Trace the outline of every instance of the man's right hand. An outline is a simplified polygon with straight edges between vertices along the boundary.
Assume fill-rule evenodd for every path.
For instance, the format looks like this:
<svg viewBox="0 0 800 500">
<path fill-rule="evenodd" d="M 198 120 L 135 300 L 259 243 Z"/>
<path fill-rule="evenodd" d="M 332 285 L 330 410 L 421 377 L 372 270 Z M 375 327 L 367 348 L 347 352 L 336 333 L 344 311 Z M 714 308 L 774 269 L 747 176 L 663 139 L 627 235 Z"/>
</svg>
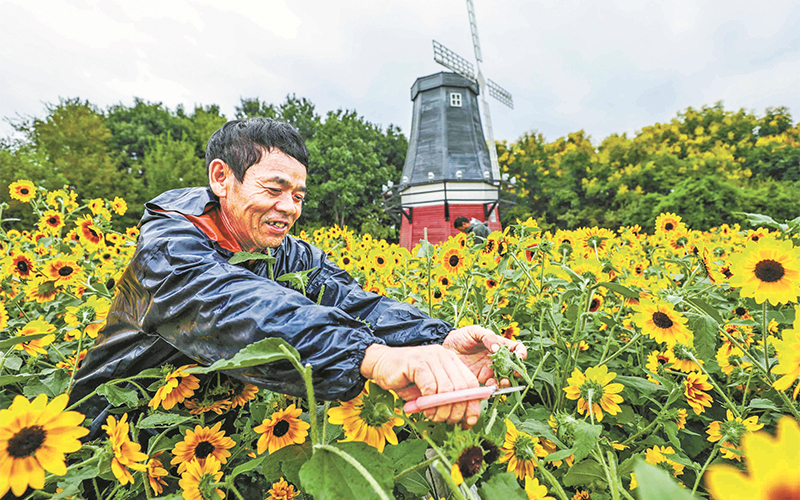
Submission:
<svg viewBox="0 0 800 500">
<path fill-rule="evenodd" d="M 452 391 L 480 387 L 477 378 L 454 352 L 439 345 L 400 347 L 391 347 L 378 344 L 374 344 L 367 348 L 361 367 L 361 374 L 385 389 L 392 390 L 406 401 L 415 399 L 422 396 Z M 480 401 L 476 400 L 438 407 L 425 410 L 426 417 L 437 422 L 457 423 L 463 421 L 470 427 L 476 423 L 480 414 Z"/>
</svg>

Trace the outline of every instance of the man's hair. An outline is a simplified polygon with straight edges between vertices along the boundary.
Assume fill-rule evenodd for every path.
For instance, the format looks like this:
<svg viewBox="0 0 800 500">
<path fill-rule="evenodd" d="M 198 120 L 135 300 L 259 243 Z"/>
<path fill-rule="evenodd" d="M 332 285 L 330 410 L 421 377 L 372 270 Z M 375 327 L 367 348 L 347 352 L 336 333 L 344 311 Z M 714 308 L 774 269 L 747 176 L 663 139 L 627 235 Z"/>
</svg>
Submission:
<svg viewBox="0 0 800 500">
<path fill-rule="evenodd" d="M 269 118 L 256 117 L 245 120 L 237 120 L 229 121 L 214 133 L 209 140 L 206 150 L 206 161 L 207 175 L 212 161 L 218 159 L 224 161 L 231 169 L 235 177 L 239 182 L 243 182 L 246 171 L 261 160 L 265 152 L 269 153 L 275 148 L 292 157 L 308 168 L 308 150 L 302 137 L 295 127 L 285 122 L 274 120 Z"/>
<path fill-rule="evenodd" d="M 460 228 L 462 224 L 466 223 L 470 223 L 468 218 L 463 216 L 460 216 L 455 219 L 454 223 L 454 227 L 456 228 Z"/>
</svg>

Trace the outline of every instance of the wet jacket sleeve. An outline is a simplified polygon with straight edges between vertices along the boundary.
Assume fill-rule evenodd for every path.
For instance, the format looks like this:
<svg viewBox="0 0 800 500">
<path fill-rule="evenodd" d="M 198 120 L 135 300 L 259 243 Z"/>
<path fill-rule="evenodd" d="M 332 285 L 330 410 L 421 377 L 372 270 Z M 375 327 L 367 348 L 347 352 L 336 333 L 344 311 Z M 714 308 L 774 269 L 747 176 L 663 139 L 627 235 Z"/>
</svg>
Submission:
<svg viewBox="0 0 800 500">
<path fill-rule="evenodd" d="M 139 281 L 152 297 L 142 326 L 144 331 L 157 332 L 170 344 L 188 356 L 204 364 L 231 357 L 242 348 L 264 338 L 280 337 L 297 349 L 304 362 L 312 364 L 315 390 L 321 399 L 351 399 L 362 389 L 364 380 L 360 373 L 360 366 L 366 349 L 370 344 L 387 342 L 371 332 L 366 325 L 350 316 L 345 309 L 317 304 L 300 293 L 242 267 L 227 263 L 227 258 L 195 226 L 177 214 L 170 214 L 166 223 L 150 223 L 143 227 L 137 257 L 141 261 Z M 277 362 L 233 374 L 272 391 L 295 395 L 305 395 L 302 379 L 288 362 Z"/>
</svg>

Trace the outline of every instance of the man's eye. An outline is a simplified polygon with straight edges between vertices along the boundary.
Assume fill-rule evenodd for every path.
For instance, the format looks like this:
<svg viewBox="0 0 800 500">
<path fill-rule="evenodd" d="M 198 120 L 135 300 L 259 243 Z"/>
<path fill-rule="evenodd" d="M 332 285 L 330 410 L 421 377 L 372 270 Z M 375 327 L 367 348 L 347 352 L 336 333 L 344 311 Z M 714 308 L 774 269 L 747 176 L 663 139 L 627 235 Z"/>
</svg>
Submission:
<svg viewBox="0 0 800 500">
<path fill-rule="evenodd" d="M 296 202 L 301 203 L 305 202 L 304 201 L 304 197 L 300 196 L 296 196 L 295 198 Z"/>
<path fill-rule="evenodd" d="M 275 195 L 280 195 L 282 191 L 280 189 L 274 188 L 268 188 L 269 193 Z"/>
</svg>

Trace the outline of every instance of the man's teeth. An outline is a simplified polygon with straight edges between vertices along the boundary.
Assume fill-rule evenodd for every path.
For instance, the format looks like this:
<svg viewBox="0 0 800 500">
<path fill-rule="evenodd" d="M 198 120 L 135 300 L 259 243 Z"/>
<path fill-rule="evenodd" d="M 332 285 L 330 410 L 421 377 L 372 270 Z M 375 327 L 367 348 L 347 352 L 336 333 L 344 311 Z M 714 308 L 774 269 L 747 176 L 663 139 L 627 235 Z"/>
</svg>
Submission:
<svg viewBox="0 0 800 500">
<path fill-rule="evenodd" d="M 282 222 L 268 222 L 268 224 L 281 228 L 286 227 L 287 225 L 286 223 Z"/>
</svg>

